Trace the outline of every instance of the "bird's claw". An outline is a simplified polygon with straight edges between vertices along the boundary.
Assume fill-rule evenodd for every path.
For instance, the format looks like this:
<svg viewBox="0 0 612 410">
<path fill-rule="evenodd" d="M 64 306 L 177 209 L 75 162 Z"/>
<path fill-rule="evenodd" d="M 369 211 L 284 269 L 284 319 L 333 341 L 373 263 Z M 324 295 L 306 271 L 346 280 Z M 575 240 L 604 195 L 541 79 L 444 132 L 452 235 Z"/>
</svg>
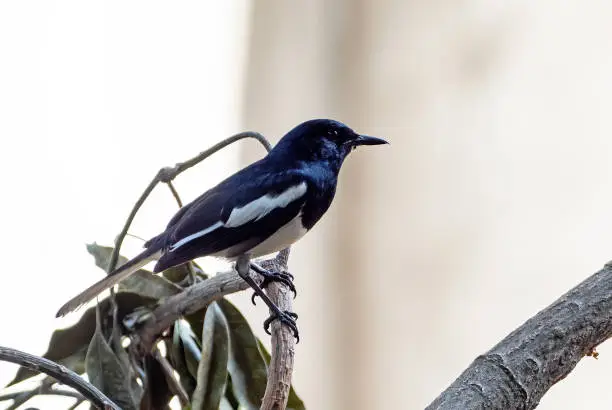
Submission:
<svg viewBox="0 0 612 410">
<path fill-rule="evenodd" d="M 265 271 L 263 269 L 256 272 L 265 278 L 264 279 L 260 286 L 263 289 L 267 287 L 270 283 L 275 282 L 279 282 L 284 284 L 294 293 L 294 299 L 297 295 L 297 291 L 293 282 L 294 276 L 288 272 Z M 256 305 L 255 298 L 258 295 L 254 292 L 251 298 L 253 304 Z"/>
<path fill-rule="evenodd" d="M 293 334 L 296 339 L 296 343 L 299 343 L 299 334 L 296 322 L 298 316 L 295 312 L 287 311 L 283 311 L 280 315 L 275 314 L 270 315 L 264 322 L 264 329 L 268 335 L 272 335 L 269 329 L 271 322 L 277 319 L 283 324 L 287 326 L 291 329 Z"/>
</svg>

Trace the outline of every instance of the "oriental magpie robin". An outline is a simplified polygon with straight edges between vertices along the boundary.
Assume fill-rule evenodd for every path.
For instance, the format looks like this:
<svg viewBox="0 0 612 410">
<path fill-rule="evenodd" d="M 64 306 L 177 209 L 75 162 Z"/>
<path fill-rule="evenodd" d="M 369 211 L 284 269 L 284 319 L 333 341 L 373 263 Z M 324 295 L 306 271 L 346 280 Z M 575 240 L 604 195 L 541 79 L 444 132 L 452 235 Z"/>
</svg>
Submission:
<svg viewBox="0 0 612 410">
<path fill-rule="evenodd" d="M 294 243 L 310 230 L 328 209 L 334 197 L 340 168 L 347 155 L 358 146 L 385 144 L 386 140 L 358 134 L 342 123 L 327 119 L 315 119 L 300 124 L 286 134 L 264 158 L 240 170 L 180 209 L 170 221 L 163 232 L 146 242 L 144 251 L 63 305 L 57 313 L 58 317 L 71 312 L 130 275 L 152 260 L 157 260 L 154 273 L 205 256 L 218 256 L 236 262 L 236 270 L 274 312 L 264 325 L 267 332 L 270 321 L 276 318 L 291 327 L 297 338 L 296 315 L 290 312 L 281 312 L 249 275 L 250 267 L 265 277 L 263 288 L 270 280 L 283 281 L 292 287 L 292 276 L 286 273 L 267 271 L 249 261 L 254 258 L 279 251 Z"/>
</svg>

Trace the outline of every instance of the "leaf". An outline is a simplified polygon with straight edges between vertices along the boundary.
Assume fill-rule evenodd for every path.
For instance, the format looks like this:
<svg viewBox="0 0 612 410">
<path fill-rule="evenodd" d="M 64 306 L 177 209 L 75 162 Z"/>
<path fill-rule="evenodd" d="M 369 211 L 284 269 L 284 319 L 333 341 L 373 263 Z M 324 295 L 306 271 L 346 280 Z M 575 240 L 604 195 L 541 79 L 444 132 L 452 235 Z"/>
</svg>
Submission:
<svg viewBox="0 0 612 410">
<path fill-rule="evenodd" d="M 167 280 L 162 277 L 147 271 L 142 270 L 138 270 L 131 275 L 124 279 L 119 284 L 119 292 L 127 291 L 159 300 L 182 292 L 182 288 Z"/>
<path fill-rule="evenodd" d="M 98 245 L 95 241 L 94 243 L 86 245 L 87 251 L 93 256 L 95 260 L 95 264 L 106 272 L 108 271 L 108 267 L 112 253 L 114 249 L 113 247 L 109 247 Z M 126 263 L 128 259 L 120 254 L 117 260 L 117 266 L 120 266 Z"/>
<path fill-rule="evenodd" d="M 155 299 L 160 299 L 180 293 L 181 288 L 170 281 L 149 271 L 144 269 L 140 269 L 121 281 L 119 285 L 119 291 L 126 291 L 142 295 L 143 296 Z M 99 245 L 95 242 L 91 244 L 87 244 L 87 250 L 95 258 L 95 264 L 106 272 L 107 271 L 111 256 L 114 248 Z M 125 264 L 128 260 L 126 257 L 119 255 L 117 266 Z"/>
<path fill-rule="evenodd" d="M 134 366 L 138 366 L 135 359 L 131 360 L 130 355 L 122 345 L 121 341 L 121 337 L 118 332 L 112 332 L 111 347 L 116 355 L 123 368 L 124 371 L 127 375 L 130 385 L 130 392 L 135 403 L 140 403 L 143 392 L 142 386 L 138 383 L 135 369 L 131 366 L 133 361 Z"/>
<path fill-rule="evenodd" d="M 305 410 L 305 406 L 303 402 L 297 395 L 294 389 L 292 384 L 290 388 L 288 400 L 286 408 L 289 410 Z M 258 338 L 258 345 L 261 353 L 264 358 L 266 365 L 270 366 L 269 365 L 271 358 L 270 354 L 265 347 L 262 342 Z"/>
<path fill-rule="evenodd" d="M 184 351 L 185 362 L 188 370 L 192 377 L 197 381 L 198 366 L 201 359 L 201 349 L 199 341 L 197 337 L 189 325 L 185 321 L 181 320 L 179 325 L 181 333 L 180 336 Z"/>
<path fill-rule="evenodd" d="M 140 403 L 140 410 L 169 410 L 170 408 L 168 404 L 173 396 L 173 394 L 168 384 L 164 370 L 157 360 L 152 355 L 147 355 L 144 359 L 145 372 L 146 376 L 145 387 L 141 402 Z"/>
<path fill-rule="evenodd" d="M 194 366 L 193 362 L 189 366 L 186 358 L 187 354 L 193 356 L 193 352 L 189 351 L 193 349 L 192 344 L 198 342 L 194 340 L 195 336 L 187 324 L 180 319 L 174 322 L 172 341 L 167 340 L 166 343 L 169 359 L 173 367 L 179 375 L 181 384 L 190 398 L 196 388 L 197 367 L 198 357 L 195 366 L 195 370 L 190 371 L 190 367 Z M 186 352 L 184 340 L 190 346 Z M 198 356 L 200 355 L 198 347 L 198 352 Z"/>
<path fill-rule="evenodd" d="M 219 299 L 218 305 L 225 316 L 229 327 L 230 339 L 230 351 L 228 367 L 232 382 L 232 392 L 242 407 L 249 409 L 259 408 L 265 392 L 267 377 L 267 367 L 263 357 L 259 350 L 258 342 L 245 318 L 235 306 L 225 299 Z"/>
<path fill-rule="evenodd" d="M 191 265 L 193 271 L 199 278 L 207 280 L 208 276 L 196 262 L 192 261 L 191 262 L 178 265 L 167 269 L 162 272 L 162 276 L 168 280 L 174 283 L 182 283 L 189 274 L 189 265 Z"/>
<path fill-rule="evenodd" d="M 201 340 L 200 338 L 202 334 L 203 324 L 204 326 L 204 320 L 208 306 L 184 317 L 189 324 L 194 334 L 198 337 L 199 343 Z"/>
<path fill-rule="evenodd" d="M 89 381 L 104 393 L 121 408 L 125 410 L 138 409 L 134 399 L 134 394 L 130 386 L 131 382 L 130 375 L 125 368 L 105 338 L 101 328 L 100 320 L 98 320 L 95 331 L 89 346 L 86 357 L 86 370 Z"/>
<path fill-rule="evenodd" d="M 187 264 L 181 264 L 167 269 L 162 272 L 162 276 L 166 279 L 174 283 L 182 283 L 185 279 L 189 273 L 189 270 Z"/>
<path fill-rule="evenodd" d="M 43 357 L 63 365 L 79 374 L 85 373 L 85 356 L 96 325 L 95 306 L 86 310 L 81 317 L 78 322 L 71 326 L 66 328 L 55 330 L 52 335 L 46 352 L 44 353 Z M 116 298 L 118 306 L 118 319 L 121 321 L 126 314 L 131 312 L 137 307 L 152 303 L 152 299 L 144 298 L 139 295 L 128 293 L 117 294 Z M 38 374 L 38 372 L 20 366 L 15 377 L 8 385 L 9 386 L 20 382 Z M 105 317 L 110 307 L 110 300 L 106 298 L 99 303 L 101 311 Z"/>
<path fill-rule="evenodd" d="M 192 399 L 192 408 L 198 410 L 218 410 L 222 399 L 224 395 L 228 373 L 227 369 L 229 348 L 229 335 L 226 320 L 214 301 L 208 308 L 206 312 L 202 333 L 202 342 L 201 357 L 198 368 L 197 377 L 197 386 Z"/>
</svg>

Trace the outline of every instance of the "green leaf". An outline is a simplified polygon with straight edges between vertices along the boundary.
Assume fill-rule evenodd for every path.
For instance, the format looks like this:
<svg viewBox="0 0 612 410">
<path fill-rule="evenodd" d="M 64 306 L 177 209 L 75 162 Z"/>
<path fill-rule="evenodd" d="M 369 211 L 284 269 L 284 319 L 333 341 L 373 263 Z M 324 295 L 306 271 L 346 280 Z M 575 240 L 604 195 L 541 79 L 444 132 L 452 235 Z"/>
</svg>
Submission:
<svg viewBox="0 0 612 410">
<path fill-rule="evenodd" d="M 229 327 L 230 339 L 230 351 L 228 367 L 232 382 L 232 392 L 242 407 L 248 409 L 259 408 L 265 392 L 267 377 L 267 367 L 263 357 L 259 350 L 258 342 L 247 321 L 237 308 L 226 299 L 219 299 L 218 305 L 225 316 Z"/>
<path fill-rule="evenodd" d="M 292 384 L 290 388 L 288 400 L 286 409 L 291 410 L 305 410 L 305 406 L 303 402 L 297 395 L 294 389 Z M 270 354 L 265 347 L 262 342 L 258 338 L 258 345 L 261 353 L 264 358 L 267 366 L 269 365 L 271 358 Z"/>
<path fill-rule="evenodd" d="M 202 340 L 201 358 L 199 364 L 197 375 L 197 386 L 192 399 L 192 408 L 199 410 L 218 410 L 222 399 L 224 395 L 228 373 L 227 366 L 228 362 L 229 336 L 227 325 L 223 314 L 219 309 L 216 303 L 213 302 L 208 308 L 205 316 L 201 340 Z"/>
<path fill-rule="evenodd" d="M 195 390 L 196 385 L 197 369 L 200 353 L 195 336 L 188 325 L 180 319 L 174 322 L 172 341 L 166 341 L 167 350 L 170 362 L 179 375 L 181 384 L 190 398 Z M 197 352 L 197 357 L 194 358 L 194 348 Z M 187 359 L 189 356 L 189 365 Z"/>
<path fill-rule="evenodd" d="M 63 365 L 79 374 L 85 373 L 85 358 L 88 347 L 94 333 L 96 325 L 95 306 L 86 310 L 77 323 L 67 328 L 59 329 L 54 331 L 49 342 L 47 350 L 44 354 L 43 357 Z M 118 319 L 121 321 L 126 314 L 131 312 L 137 307 L 146 305 L 154 302 L 154 300 L 143 297 L 139 295 L 128 293 L 117 294 L 116 298 L 118 306 Z M 15 377 L 8 385 L 9 386 L 20 382 L 38 374 L 38 372 L 20 366 Z M 110 300 L 106 298 L 100 302 L 100 308 L 104 317 L 108 313 L 110 305 Z"/>
<path fill-rule="evenodd" d="M 97 325 L 86 355 L 86 370 L 89 382 L 98 388 L 120 407 L 125 410 L 133 410 L 137 409 L 137 404 L 134 399 L 135 395 L 131 388 L 131 375 L 126 371 L 125 366 L 114 352 L 110 345 L 106 340 L 102 331 L 100 321 L 97 321 Z"/>
<path fill-rule="evenodd" d="M 156 358 L 148 354 L 144 359 L 145 372 L 146 376 L 144 392 L 140 404 L 140 410 L 169 410 L 170 408 L 168 404 L 173 396 L 173 394 L 167 382 L 167 379 L 164 370 Z"/>
</svg>

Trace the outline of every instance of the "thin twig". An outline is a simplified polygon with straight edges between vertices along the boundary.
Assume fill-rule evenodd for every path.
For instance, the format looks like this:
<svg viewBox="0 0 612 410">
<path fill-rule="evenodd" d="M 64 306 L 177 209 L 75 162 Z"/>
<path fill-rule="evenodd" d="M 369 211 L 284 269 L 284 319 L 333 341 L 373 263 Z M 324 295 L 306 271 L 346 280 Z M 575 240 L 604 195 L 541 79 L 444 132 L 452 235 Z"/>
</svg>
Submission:
<svg viewBox="0 0 612 410">
<path fill-rule="evenodd" d="M 261 407 L 262 410 L 282 410 L 286 408 L 291 384 L 295 351 L 295 338 L 290 328 L 276 320 L 271 323 L 271 359 L 268 369 L 268 378 L 266 388 Z M 279 282 L 272 282 L 266 289 L 268 296 L 282 311 L 292 311 L 293 294 L 287 285 Z M 286 271 L 290 249 L 288 248 L 279 253 L 277 257 L 262 264 L 267 269 L 280 272 Z"/>
<path fill-rule="evenodd" d="M 189 397 L 187 393 L 184 389 L 180 382 L 175 378 L 174 374 L 174 370 L 169 362 L 159 351 L 160 350 L 155 349 L 153 353 L 154 358 L 156 359 L 162 368 L 165 374 L 166 380 L 171 392 L 177 396 L 183 408 L 189 405 Z"/>
<path fill-rule="evenodd" d="M 8 407 L 4 410 L 14 410 L 18 408 L 37 395 L 42 395 L 49 391 L 56 382 L 56 380 L 50 377 L 45 377 L 39 385 L 32 389 L 27 391 L 23 391 L 4 395 L 0 399 L 0 401 L 11 400 L 12 398 L 13 403 Z"/>
<path fill-rule="evenodd" d="M 77 392 L 69 390 L 59 389 L 41 389 L 39 386 L 34 389 L 30 390 L 3 394 L 4 395 L 0 395 L 0 402 L 2 401 L 13 400 L 26 393 L 32 392 L 36 395 L 62 396 L 85 400 L 84 396 Z"/>
<path fill-rule="evenodd" d="M 15 410 L 22 406 L 25 403 L 30 400 L 34 397 L 39 394 L 38 389 L 34 389 L 29 391 L 23 392 L 18 396 L 14 398 L 14 402 L 9 406 L 4 410 Z"/>
<path fill-rule="evenodd" d="M 170 190 L 177 203 L 179 208 L 181 208 L 183 205 L 182 201 L 178 193 L 178 192 L 171 181 L 167 181 L 166 183 Z"/>
<path fill-rule="evenodd" d="M 612 264 L 608 263 L 604 268 L 581 283 L 511 333 L 488 352 L 478 357 L 427 409 L 432 410 L 488 408 L 486 409 L 534 409 L 550 387 L 567 376 L 582 358 L 593 354 L 594 348 L 612 336 Z"/>
<path fill-rule="evenodd" d="M 74 410 L 79 406 L 86 400 L 82 399 L 78 399 L 74 404 L 67 409 L 68 410 Z"/>
<path fill-rule="evenodd" d="M 41 372 L 53 377 L 60 382 L 75 389 L 80 393 L 95 406 L 102 409 L 122 410 L 100 391 L 71 370 L 50 360 L 26 353 L 10 348 L 0 346 L 0 360 L 6 361 L 18 364 L 29 369 Z"/>
</svg>

